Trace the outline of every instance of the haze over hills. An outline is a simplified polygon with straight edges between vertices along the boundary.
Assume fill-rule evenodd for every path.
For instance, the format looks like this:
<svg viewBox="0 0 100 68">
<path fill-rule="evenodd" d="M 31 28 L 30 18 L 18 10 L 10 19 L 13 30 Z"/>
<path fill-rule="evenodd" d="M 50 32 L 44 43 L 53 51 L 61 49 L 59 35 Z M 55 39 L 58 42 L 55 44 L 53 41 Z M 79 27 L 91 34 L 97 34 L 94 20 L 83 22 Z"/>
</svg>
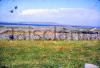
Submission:
<svg viewBox="0 0 100 68">
<path fill-rule="evenodd" d="M 37 25 L 49 25 L 47 26 L 52 25 L 62 25 L 54 22 L 0 22 L 0 25 L 34 25 L 32 26 Z"/>
<path fill-rule="evenodd" d="M 64 26 L 68 27 L 81 28 L 100 28 L 98 25 L 98 27 L 96 26 L 89 26 L 77 25 L 71 25 L 61 24 L 53 22 L 0 22 L 0 25 L 16 25 L 21 26 L 19 25 L 28 26 L 28 25 L 35 26 Z"/>
</svg>

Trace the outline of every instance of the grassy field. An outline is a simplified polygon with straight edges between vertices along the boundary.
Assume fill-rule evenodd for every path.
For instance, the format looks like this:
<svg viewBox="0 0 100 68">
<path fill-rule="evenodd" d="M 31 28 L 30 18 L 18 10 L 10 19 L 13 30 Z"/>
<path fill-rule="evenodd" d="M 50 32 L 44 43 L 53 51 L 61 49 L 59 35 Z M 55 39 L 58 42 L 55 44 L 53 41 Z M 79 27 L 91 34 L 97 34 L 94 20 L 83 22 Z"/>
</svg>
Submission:
<svg viewBox="0 0 100 68">
<path fill-rule="evenodd" d="M 54 41 L 38 40 L 29 41 L 27 40 L 28 41 L 22 40 L 9 41 L 7 40 L 0 40 L 0 68 L 4 68 L 2 67 L 9 68 L 84 68 L 84 64 L 86 63 L 90 63 L 100 66 L 100 42 L 98 41 Z"/>
</svg>

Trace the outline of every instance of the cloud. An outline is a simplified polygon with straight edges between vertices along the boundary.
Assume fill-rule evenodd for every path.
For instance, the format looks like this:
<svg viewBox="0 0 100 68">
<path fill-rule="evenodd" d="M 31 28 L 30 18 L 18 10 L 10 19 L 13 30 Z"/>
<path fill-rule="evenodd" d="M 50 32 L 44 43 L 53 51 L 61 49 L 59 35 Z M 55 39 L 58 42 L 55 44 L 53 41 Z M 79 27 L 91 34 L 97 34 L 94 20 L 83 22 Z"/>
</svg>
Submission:
<svg viewBox="0 0 100 68">
<path fill-rule="evenodd" d="M 60 11 L 57 9 L 28 9 L 23 11 L 22 11 L 21 15 L 28 15 L 26 16 L 34 15 L 38 15 L 36 16 L 41 15 L 52 13 L 56 13 Z"/>
<path fill-rule="evenodd" d="M 100 12 L 94 9 L 82 8 L 58 8 L 54 9 L 30 9 L 24 10 L 19 14 L 22 16 L 27 17 L 30 19 L 28 20 L 36 21 L 40 20 L 41 21 L 48 21 L 59 22 L 63 23 L 61 22 L 65 23 L 68 22 L 66 23 L 77 24 L 86 24 L 91 25 L 91 23 L 100 21 Z M 96 24 L 98 24 L 97 22 Z"/>
<path fill-rule="evenodd" d="M 89 17 L 93 19 L 94 18 L 98 18 L 100 13 L 93 9 L 79 8 L 60 8 L 56 9 L 31 9 L 23 10 L 20 15 L 25 16 L 39 16 L 48 17 L 46 16 L 50 17 L 48 16 L 62 17 L 64 16 L 65 17 L 80 18 L 89 18 Z"/>
</svg>

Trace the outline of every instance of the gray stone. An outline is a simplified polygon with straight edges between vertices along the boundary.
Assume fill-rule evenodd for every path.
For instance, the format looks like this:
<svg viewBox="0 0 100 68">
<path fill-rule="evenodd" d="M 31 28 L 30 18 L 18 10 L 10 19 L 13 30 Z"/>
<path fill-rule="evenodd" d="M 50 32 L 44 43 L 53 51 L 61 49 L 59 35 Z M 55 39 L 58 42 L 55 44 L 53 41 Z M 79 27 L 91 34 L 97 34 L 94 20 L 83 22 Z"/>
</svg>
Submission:
<svg viewBox="0 0 100 68">
<path fill-rule="evenodd" d="M 98 68 L 100 67 L 93 64 L 90 64 L 86 63 L 84 67 L 85 68 Z"/>
</svg>

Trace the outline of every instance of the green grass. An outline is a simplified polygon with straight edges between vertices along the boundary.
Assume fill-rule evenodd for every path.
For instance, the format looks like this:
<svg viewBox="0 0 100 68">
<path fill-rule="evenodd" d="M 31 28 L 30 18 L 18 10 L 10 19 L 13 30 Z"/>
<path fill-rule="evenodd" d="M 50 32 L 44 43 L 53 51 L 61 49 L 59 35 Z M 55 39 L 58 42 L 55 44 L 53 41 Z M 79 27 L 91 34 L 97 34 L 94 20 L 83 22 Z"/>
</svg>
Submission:
<svg viewBox="0 0 100 68">
<path fill-rule="evenodd" d="M 48 41 L 44 40 L 46 41 L 40 40 L 30 41 L 26 40 L 28 41 L 20 40 L 21 41 L 16 40 L 14 41 L 0 40 L 0 68 L 3 68 L 1 67 L 5 66 L 5 68 L 61 68 L 59 67 L 64 68 L 84 68 L 84 64 L 86 63 L 90 63 L 100 66 L 100 42 L 98 41 Z"/>
</svg>

